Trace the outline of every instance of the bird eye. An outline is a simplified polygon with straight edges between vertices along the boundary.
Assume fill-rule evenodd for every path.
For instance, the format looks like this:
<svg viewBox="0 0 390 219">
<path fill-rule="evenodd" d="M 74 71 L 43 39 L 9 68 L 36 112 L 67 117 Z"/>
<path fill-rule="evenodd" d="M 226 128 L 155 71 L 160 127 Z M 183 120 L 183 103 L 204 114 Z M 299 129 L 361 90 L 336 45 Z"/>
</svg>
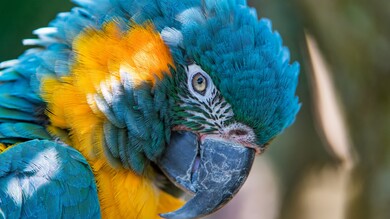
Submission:
<svg viewBox="0 0 390 219">
<path fill-rule="evenodd" d="M 204 95 L 207 87 L 207 80 L 201 73 L 197 73 L 193 76 L 192 81 L 192 85 L 195 91 L 203 95 Z"/>
</svg>

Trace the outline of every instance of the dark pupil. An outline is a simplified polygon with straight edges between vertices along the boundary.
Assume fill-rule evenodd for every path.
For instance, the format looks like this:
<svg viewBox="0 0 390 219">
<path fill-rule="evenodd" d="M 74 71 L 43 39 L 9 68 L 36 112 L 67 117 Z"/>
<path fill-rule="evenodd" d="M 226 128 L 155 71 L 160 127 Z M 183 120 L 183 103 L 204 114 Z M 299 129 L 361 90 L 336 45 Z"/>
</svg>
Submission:
<svg viewBox="0 0 390 219">
<path fill-rule="evenodd" d="M 197 82 L 199 85 L 203 83 L 204 81 L 203 77 L 199 77 L 197 80 Z"/>
</svg>

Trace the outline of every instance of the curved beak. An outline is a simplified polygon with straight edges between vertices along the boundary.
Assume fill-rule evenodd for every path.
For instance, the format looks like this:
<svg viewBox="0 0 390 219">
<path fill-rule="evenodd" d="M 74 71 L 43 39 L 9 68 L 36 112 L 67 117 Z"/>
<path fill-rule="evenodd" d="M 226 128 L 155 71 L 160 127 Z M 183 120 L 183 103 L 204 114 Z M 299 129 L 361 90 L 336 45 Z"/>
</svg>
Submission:
<svg viewBox="0 0 390 219">
<path fill-rule="evenodd" d="M 167 177 L 177 186 L 193 194 L 193 197 L 181 208 L 173 212 L 162 214 L 161 217 L 173 219 L 185 219 L 202 217 L 214 212 L 227 203 L 238 191 L 245 181 L 250 171 L 255 155 L 255 150 L 242 146 L 242 145 L 221 139 L 209 138 L 207 137 L 200 143 L 198 136 L 190 132 L 173 132 L 170 143 L 163 155 L 159 160 L 158 164 Z"/>
</svg>

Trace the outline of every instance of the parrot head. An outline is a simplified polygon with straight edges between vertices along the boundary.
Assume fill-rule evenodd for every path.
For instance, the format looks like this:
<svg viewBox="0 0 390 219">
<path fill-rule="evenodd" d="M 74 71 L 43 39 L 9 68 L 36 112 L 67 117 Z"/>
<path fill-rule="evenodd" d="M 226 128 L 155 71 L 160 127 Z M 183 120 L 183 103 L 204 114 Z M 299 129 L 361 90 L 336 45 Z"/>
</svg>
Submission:
<svg viewBox="0 0 390 219">
<path fill-rule="evenodd" d="M 270 141 L 293 122 L 299 109 L 298 99 L 295 94 L 297 84 L 299 67 L 297 63 L 290 65 L 289 51 L 284 47 L 278 33 L 273 32 L 269 21 L 265 19 L 259 21 L 254 10 L 246 7 L 231 7 L 228 11 L 229 5 L 215 3 L 214 7 L 194 8 L 182 12 L 177 18 L 180 28 L 164 28 L 160 33 L 172 54 L 175 66 L 171 68 L 172 84 L 169 94 L 171 102 L 170 116 L 171 120 L 171 132 L 170 143 L 157 162 L 163 172 L 179 187 L 195 195 L 181 209 L 161 216 L 169 218 L 195 218 L 212 213 L 229 201 L 240 188 L 249 173 L 255 155 L 263 152 Z"/>
</svg>

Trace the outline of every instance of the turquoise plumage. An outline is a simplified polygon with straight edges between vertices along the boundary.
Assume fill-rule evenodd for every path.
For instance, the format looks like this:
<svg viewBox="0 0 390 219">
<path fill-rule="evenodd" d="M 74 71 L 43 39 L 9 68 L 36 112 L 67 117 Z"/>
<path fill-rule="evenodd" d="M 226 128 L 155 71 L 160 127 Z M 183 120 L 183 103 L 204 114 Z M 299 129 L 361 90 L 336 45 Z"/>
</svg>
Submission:
<svg viewBox="0 0 390 219">
<path fill-rule="evenodd" d="M 100 211 L 95 182 L 93 179 L 93 174 L 85 158 L 76 150 L 64 144 L 45 140 L 31 140 L 20 144 L 7 150 L 7 152 L 0 155 L 0 218 L 100 218 Z"/>
<path fill-rule="evenodd" d="M 238 190 L 249 172 L 255 152 L 263 152 L 270 141 L 293 123 L 300 107 L 295 92 L 298 82 L 299 64 L 290 64 L 290 55 L 277 32 L 273 32 L 270 20 L 258 18 L 255 10 L 247 6 L 246 0 L 184 0 L 180 1 L 158 0 L 73 0 L 79 6 L 66 13 L 61 13 L 46 27 L 33 31 L 38 39 L 26 39 L 23 44 L 34 46 L 17 59 L 0 64 L 0 218 L 61 217 L 91 218 L 106 217 L 154 218 L 157 214 L 176 209 L 178 205 L 166 206 L 152 213 L 144 211 L 143 204 L 154 209 L 164 205 L 155 200 L 177 200 L 163 195 L 165 191 L 175 194 L 177 189 L 165 179 L 171 179 L 175 185 L 194 194 L 194 198 L 178 211 L 162 215 L 168 218 L 196 218 L 213 212 L 227 202 Z M 128 179 L 144 183 L 145 197 L 123 185 Z M 91 47 L 105 47 L 107 42 L 111 47 L 103 53 Z M 127 206 L 137 201 L 141 203 L 129 211 Z M 101 43 L 91 46 L 85 46 L 91 41 Z M 142 37 L 151 37 L 149 43 L 143 41 Z M 139 63 L 149 64 L 143 68 Z M 55 95 L 59 92 L 68 96 Z M 149 191 L 159 191 L 150 195 Z"/>
<path fill-rule="evenodd" d="M 299 66 L 297 62 L 290 66 L 290 55 L 288 49 L 282 46 L 282 41 L 280 35 L 271 29 L 271 22 L 265 18 L 258 21 L 256 11 L 247 7 L 237 7 L 237 4 L 245 4 L 245 1 L 204 1 L 205 9 L 197 8 L 182 12 L 177 19 L 182 22 L 179 36 L 171 29 L 163 32 L 163 38 L 166 34 L 176 60 L 184 64 L 186 59 L 190 58 L 202 66 L 208 66 L 204 69 L 208 72 L 224 98 L 231 104 L 238 120 L 254 128 L 258 138 L 258 145 L 265 144 L 287 127 L 292 124 L 300 107 L 295 92 L 298 81 Z M 257 89 L 262 92 L 252 92 Z M 209 14 L 214 15 L 209 18 Z M 230 19 L 226 17 L 236 17 Z"/>
</svg>

